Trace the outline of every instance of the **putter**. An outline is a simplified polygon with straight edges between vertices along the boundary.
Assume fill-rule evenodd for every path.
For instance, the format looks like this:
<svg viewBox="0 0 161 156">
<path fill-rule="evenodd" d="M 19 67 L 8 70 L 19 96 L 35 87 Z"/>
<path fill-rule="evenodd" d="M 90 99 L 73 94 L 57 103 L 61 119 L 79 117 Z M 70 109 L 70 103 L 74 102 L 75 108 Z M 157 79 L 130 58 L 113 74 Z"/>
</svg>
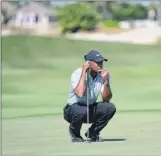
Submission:
<svg viewBox="0 0 161 156">
<path fill-rule="evenodd" d="M 87 126 L 88 124 L 87 129 L 87 137 L 85 141 L 87 143 L 91 143 L 91 140 L 89 138 L 89 129 L 90 127 L 89 123 L 90 125 L 89 120 L 89 76 L 90 72 L 91 71 L 87 70 L 86 77 L 86 91 L 87 105 Z"/>
</svg>

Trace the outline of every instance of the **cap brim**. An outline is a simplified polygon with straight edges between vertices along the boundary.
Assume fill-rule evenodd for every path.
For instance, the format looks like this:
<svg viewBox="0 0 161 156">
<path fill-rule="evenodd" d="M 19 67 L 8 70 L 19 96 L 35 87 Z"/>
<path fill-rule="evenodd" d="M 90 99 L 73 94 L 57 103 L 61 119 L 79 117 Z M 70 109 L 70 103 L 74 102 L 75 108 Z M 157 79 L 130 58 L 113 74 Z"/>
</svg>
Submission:
<svg viewBox="0 0 161 156">
<path fill-rule="evenodd" d="M 94 60 L 95 62 L 108 61 L 107 59 L 101 57 L 99 58 L 98 58 Z"/>
</svg>

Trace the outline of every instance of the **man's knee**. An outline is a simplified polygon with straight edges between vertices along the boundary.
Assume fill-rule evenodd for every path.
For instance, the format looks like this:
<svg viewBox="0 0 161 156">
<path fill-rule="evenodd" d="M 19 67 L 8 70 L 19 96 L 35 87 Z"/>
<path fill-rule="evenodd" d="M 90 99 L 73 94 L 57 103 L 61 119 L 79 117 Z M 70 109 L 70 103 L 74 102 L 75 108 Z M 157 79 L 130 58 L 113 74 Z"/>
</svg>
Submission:
<svg viewBox="0 0 161 156">
<path fill-rule="evenodd" d="M 86 114 L 86 109 L 83 107 L 78 107 L 77 105 L 73 106 L 75 105 L 71 106 L 70 117 L 71 115 L 71 122 L 78 122 L 82 121 L 84 117 Z"/>
<path fill-rule="evenodd" d="M 102 102 L 102 110 L 104 110 L 109 113 L 114 114 L 115 114 L 116 110 L 116 106 L 112 103 L 104 102 Z"/>
<path fill-rule="evenodd" d="M 107 107 L 107 108 L 111 113 L 116 112 L 116 106 L 112 103 L 106 103 Z"/>
</svg>

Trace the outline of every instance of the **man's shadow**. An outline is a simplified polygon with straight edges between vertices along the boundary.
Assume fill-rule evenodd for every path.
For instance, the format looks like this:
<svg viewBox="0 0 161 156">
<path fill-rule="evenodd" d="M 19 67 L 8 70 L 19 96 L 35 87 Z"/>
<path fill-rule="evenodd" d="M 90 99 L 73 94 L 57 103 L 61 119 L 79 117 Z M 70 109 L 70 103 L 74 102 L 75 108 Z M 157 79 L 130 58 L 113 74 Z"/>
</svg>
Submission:
<svg viewBox="0 0 161 156">
<path fill-rule="evenodd" d="M 95 143 L 102 142 L 122 142 L 128 140 L 124 138 L 110 138 L 112 139 L 108 138 L 110 139 L 104 139 L 100 141 L 91 141 L 93 142 L 97 142 Z"/>
<path fill-rule="evenodd" d="M 110 138 L 112 139 L 108 138 L 110 139 L 103 139 L 103 142 L 107 141 L 108 142 L 115 142 L 126 141 L 128 139 L 122 138 Z"/>
</svg>

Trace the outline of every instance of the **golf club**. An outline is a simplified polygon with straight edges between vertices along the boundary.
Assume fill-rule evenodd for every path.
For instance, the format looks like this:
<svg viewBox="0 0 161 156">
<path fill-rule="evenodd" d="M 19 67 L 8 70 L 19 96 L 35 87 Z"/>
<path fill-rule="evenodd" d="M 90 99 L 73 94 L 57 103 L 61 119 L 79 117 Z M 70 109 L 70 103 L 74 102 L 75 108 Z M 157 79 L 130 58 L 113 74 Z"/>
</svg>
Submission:
<svg viewBox="0 0 161 156">
<path fill-rule="evenodd" d="M 89 120 L 89 76 L 90 72 L 91 71 L 87 70 L 86 77 L 86 93 L 87 107 L 87 126 L 88 124 L 87 129 L 87 137 L 85 141 L 87 143 L 91 143 L 91 140 L 89 138 L 89 129 L 90 125 Z"/>
</svg>

